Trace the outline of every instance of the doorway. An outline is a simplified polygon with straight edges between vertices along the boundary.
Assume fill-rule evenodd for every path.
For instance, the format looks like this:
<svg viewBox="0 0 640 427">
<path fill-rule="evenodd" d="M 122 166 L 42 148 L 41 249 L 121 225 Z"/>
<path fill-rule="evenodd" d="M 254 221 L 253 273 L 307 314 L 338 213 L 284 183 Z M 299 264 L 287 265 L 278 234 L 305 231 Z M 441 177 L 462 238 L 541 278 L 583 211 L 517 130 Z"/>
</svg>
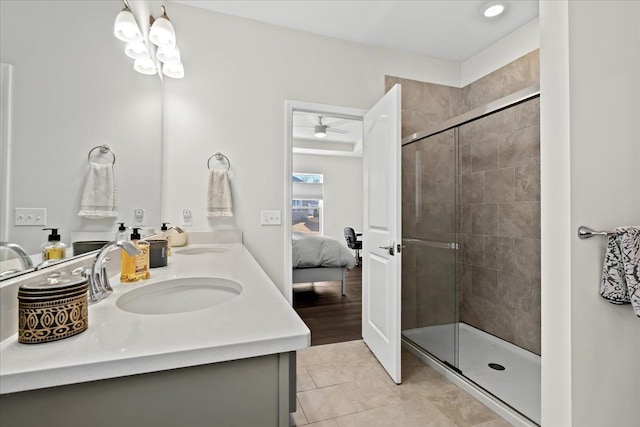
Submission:
<svg viewBox="0 0 640 427">
<path fill-rule="evenodd" d="M 290 169 L 285 178 L 290 188 L 286 197 L 288 204 L 284 218 L 287 236 L 286 240 L 291 246 L 284 258 L 289 261 L 288 272 L 292 268 L 292 285 L 287 289 L 289 301 L 311 330 L 312 345 L 316 345 L 361 339 L 362 296 L 361 265 L 353 266 L 355 251 L 348 248 L 344 235 L 344 227 L 351 227 L 359 233 L 362 229 L 363 213 L 362 111 L 326 105 L 290 102 L 286 126 L 290 136 L 287 152 L 290 158 L 285 161 Z M 312 254 L 315 259 L 301 259 L 299 252 L 302 244 L 311 239 L 321 241 L 322 247 L 341 251 L 335 254 Z M 332 268 L 328 264 L 327 256 L 349 262 L 347 268 Z M 304 269 L 298 267 L 304 262 Z M 306 273 L 312 273 L 307 279 Z"/>
</svg>

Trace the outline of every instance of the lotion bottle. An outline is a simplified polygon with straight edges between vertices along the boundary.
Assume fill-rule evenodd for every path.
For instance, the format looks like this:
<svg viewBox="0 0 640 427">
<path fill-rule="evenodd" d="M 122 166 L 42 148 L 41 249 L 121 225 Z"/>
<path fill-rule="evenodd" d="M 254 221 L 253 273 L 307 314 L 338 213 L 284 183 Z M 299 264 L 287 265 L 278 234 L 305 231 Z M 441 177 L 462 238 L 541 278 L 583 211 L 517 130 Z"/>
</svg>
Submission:
<svg viewBox="0 0 640 427">
<path fill-rule="evenodd" d="M 121 222 L 117 224 L 119 224 L 118 231 L 116 232 L 115 239 L 117 241 L 123 240 L 127 240 L 128 239 L 127 228 L 124 224 L 125 223 Z"/>
<path fill-rule="evenodd" d="M 171 244 L 170 239 L 167 233 L 168 229 L 167 224 L 170 224 L 167 222 L 163 222 L 161 228 L 161 237 L 167 240 L 167 256 L 171 256 Z"/>
<path fill-rule="evenodd" d="M 149 255 L 150 245 L 148 242 L 140 240 L 139 228 L 132 228 L 131 241 L 136 248 L 140 250 L 140 254 L 131 256 L 121 249 L 121 282 L 134 282 L 150 278 L 150 273 L 149 269 L 150 265 Z"/>
<path fill-rule="evenodd" d="M 41 246 L 43 253 L 43 261 L 49 260 L 64 259 L 65 257 L 67 245 L 61 242 L 61 237 L 58 233 L 58 228 L 45 228 L 42 230 L 51 230 L 51 233 L 48 237 L 48 241 Z"/>
</svg>

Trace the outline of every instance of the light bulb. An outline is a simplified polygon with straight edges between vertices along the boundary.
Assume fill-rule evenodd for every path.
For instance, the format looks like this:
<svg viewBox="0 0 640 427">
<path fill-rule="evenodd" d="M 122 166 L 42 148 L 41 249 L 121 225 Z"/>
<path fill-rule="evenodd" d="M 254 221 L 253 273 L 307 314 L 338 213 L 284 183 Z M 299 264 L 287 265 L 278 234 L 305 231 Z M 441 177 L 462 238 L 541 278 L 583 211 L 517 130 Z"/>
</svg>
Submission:
<svg viewBox="0 0 640 427">
<path fill-rule="evenodd" d="M 162 68 L 163 74 L 171 78 L 178 79 L 182 79 L 184 76 L 184 68 L 183 63 L 180 62 L 176 63 L 165 63 Z"/>
<path fill-rule="evenodd" d="M 179 49 L 176 45 L 174 48 L 160 47 L 157 50 L 157 57 L 161 62 L 166 63 L 180 63 L 180 53 Z"/>
<path fill-rule="evenodd" d="M 117 15 L 114 25 L 114 36 L 125 42 L 142 42 L 143 38 L 134 16 L 128 8 L 126 8 Z"/>
<path fill-rule="evenodd" d="M 138 43 L 127 43 L 125 49 L 125 54 L 132 59 L 147 58 L 149 57 L 149 53 L 146 46 L 142 41 Z"/>
<path fill-rule="evenodd" d="M 151 58 L 147 56 L 148 57 L 139 58 L 135 60 L 134 65 L 134 69 L 138 72 L 142 74 L 149 75 L 154 75 L 157 71 L 155 62 Z"/>
<path fill-rule="evenodd" d="M 175 31 L 170 21 L 164 17 L 160 17 L 154 21 L 151 27 L 149 34 L 149 40 L 156 45 L 160 47 L 174 48 L 176 44 L 176 40 Z"/>
</svg>

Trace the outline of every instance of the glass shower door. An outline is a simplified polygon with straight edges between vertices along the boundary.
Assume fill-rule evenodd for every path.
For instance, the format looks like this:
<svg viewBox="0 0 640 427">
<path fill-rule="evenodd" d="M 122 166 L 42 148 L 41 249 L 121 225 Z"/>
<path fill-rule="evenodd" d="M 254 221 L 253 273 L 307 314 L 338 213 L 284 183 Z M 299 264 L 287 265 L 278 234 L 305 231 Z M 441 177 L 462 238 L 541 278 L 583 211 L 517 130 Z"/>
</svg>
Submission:
<svg viewBox="0 0 640 427">
<path fill-rule="evenodd" d="M 446 131 L 403 146 L 403 176 L 402 189 L 403 211 L 403 273 L 402 330 L 403 336 L 442 361 L 454 367 L 458 367 L 458 295 L 456 282 L 457 170 L 457 129 Z"/>
</svg>

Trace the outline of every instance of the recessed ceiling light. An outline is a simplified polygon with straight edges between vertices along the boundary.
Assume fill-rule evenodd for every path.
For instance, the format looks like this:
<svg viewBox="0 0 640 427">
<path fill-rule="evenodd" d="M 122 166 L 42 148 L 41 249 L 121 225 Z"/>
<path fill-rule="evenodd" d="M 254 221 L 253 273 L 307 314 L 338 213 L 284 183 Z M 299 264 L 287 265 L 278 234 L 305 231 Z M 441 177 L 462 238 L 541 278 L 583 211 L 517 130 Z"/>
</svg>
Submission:
<svg viewBox="0 0 640 427">
<path fill-rule="evenodd" d="M 484 16 L 488 18 L 492 18 L 497 16 L 503 13 L 506 7 L 503 2 L 495 1 L 491 1 L 484 6 L 482 10 Z"/>
</svg>

